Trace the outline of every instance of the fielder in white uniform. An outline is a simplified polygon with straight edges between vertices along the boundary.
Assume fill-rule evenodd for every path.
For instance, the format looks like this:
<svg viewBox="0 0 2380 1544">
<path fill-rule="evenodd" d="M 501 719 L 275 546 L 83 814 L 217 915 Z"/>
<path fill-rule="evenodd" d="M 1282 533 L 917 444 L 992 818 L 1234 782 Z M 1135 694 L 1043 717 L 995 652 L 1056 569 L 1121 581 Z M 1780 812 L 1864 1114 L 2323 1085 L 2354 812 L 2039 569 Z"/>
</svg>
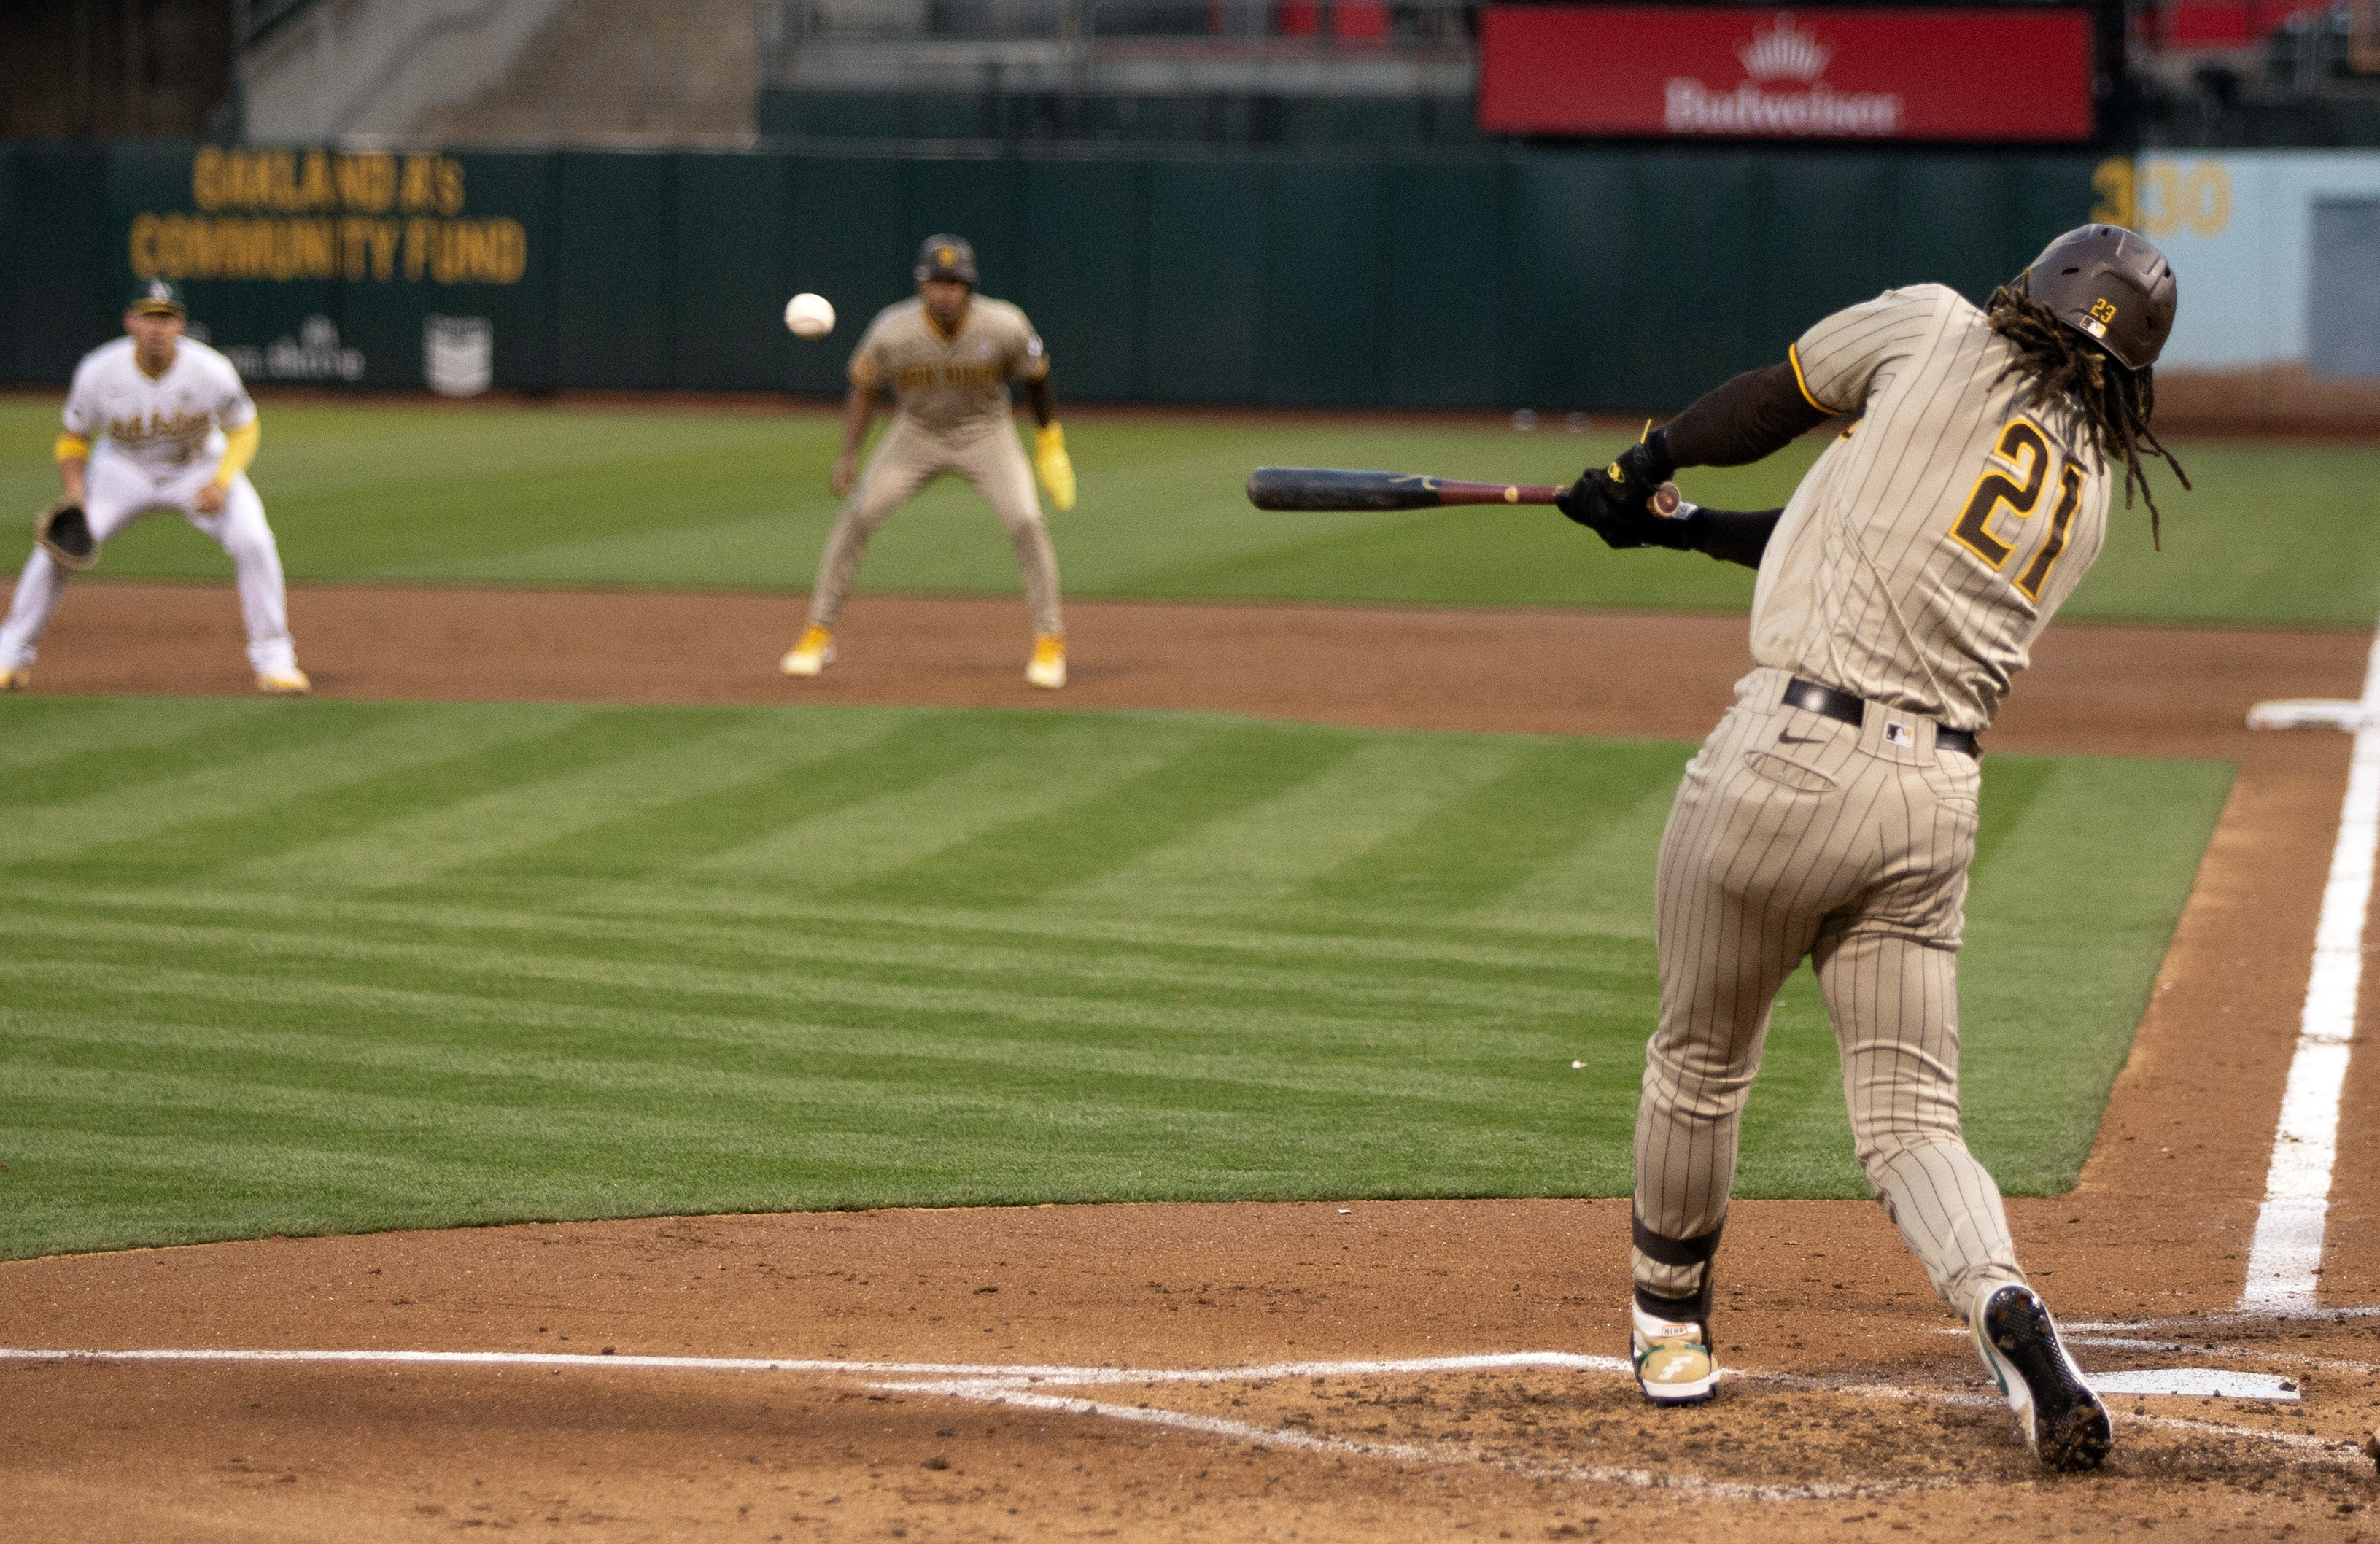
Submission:
<svg viewBox="0 0 2380 1544">
<path fill-rule="evenodd" d="M 233 366 L 221 353 L 182 335 L 188 311 L 176 286 L 157 279 L 142 285 L 124 314 L 128 336 L 94 350 L 79 363 L 64 410 L 55 456 L 66 497 L 82 505 L 93 541 L 99 544 L 145 513 L 173 509 L 219 543 L 235 564 L 251 665 L 260 689 L 269 694 L 304 693 L 310 684 L 297 663 L 287 623 L 284 576 L 273 536 L 245 469 L 254 458 L 261 432 L 257 411 Z M 67 570 L 37 544 L 19 577 L 6 624 L 0 624 L 0 689 L 20 689 L 66 585 Z"/>
</svg>

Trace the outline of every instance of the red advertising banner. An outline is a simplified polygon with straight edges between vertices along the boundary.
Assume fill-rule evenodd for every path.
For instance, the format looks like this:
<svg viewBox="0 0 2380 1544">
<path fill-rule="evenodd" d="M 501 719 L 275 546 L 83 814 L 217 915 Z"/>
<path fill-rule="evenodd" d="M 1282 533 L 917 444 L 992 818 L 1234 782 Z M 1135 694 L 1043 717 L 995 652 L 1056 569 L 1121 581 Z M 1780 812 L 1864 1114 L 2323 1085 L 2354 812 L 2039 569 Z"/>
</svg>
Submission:
<svg viewBox="0 0 2380 1544">
<path fill-rule="evenodd" d="M 1938 10 L 1490 5 L 1481 18 L 1479 128 L 1492 133 L 1635 137 L 2067 141 L 2088 140 L 2093 132 L 2090 17 L 2085 10 Z"/>
</svg>

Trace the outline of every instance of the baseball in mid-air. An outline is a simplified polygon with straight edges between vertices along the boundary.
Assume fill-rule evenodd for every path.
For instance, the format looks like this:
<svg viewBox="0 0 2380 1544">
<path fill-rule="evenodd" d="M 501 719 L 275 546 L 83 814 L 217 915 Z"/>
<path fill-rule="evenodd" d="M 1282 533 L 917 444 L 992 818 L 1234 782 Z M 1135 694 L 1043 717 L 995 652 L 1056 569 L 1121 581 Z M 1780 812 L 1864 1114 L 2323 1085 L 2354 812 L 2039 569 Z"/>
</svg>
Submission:
<svg viewBox="0 0 2380 1544">
<path fill-rule="evenodd" d="M 788 301 L 783 313 L 785 324 L 792 333 L 804 339 L 815 339 L 825 336 L 834 326 L 835 313 L 831 303 L 819 294 L 806 292 L 795 295 Z"/>
</svg>

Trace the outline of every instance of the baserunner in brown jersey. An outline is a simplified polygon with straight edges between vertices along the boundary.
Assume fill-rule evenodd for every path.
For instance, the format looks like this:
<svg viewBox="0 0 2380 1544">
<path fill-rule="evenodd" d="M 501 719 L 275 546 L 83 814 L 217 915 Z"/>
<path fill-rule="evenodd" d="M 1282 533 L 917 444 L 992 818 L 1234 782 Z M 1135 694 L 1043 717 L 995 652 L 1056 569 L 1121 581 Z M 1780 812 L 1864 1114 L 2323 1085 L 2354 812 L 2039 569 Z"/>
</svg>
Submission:
<svg viewBox="0 0 2380 1544">
<path fill-rule="evenodd" d="M 2130 230 L 2090 225 L 2062 236 L 1982 310 L 1941 285 L 1894 290 L 1818 322 L 1778 364 L 1736 377 L 1565 492 L 1560 506 L 1615 547 L 1667 545 L 1757 567 L 1750 674 L 1686 772 L 1660 845 L 1657 882 L 1660 1022 L 1649 1041 L 1635 1138 L 1632 1348 L 1643 1392 L 1660 1404 L 1706 1400 L 1718 1379 L 1711 1324 L 1712 1274 L 1736 1161 L 1739 1125 L 1779 986 L 1805 956 L 1813 962 L 1838 1039 L 1851 1120 L 1864 1172 L 1945 1302 L 1964 1319 L 2043 1462 L 2059 1470 L 2095 1467 L 2110 1449 L 2112 1428 L 2017 1262 L 1998 1190 L 1961 1137 L 1955 967 L 1981 785 L 1978 743 L 2036 637 L 2101 550 L 2116 470 L 2146 498 L 2139 450 L 2166 454 L 2149 431 L 2153 366 L 2175 318 L 2176 285 L 2162 254 Z M 1848 421 L 1780 510 L 1743 513 L 1692 508 L 1665 519 L 1647 503 L 1676 468 L 1748 464 L 1838 415 Z"/>
<path fill-rule="evenodd" d="M 957 236 L 935 235 L 922 243 L 914 270 L 918 295 L 886 308 L 874 318 L 851 357 L 843 448 L 830 484 L 846 502 L 823 552 L 811 594 L 808 625 L 780 663 L 787 676 L 815 676 L 835 658 L 833 629 L 870 537 L 891 514 L 932 479 L 951 472 L 964 477 L 990 503 L 1014 544 L 1036 637 L 1025 675 L 1034 686 L 1062 687 L 1066 668 L 1056 559 L 1033 487 L 1036 469 L 1054 505 L 1063 512 L 1075 504 L 1075 480 L 1048 382 L 1050 361 L 1040 339 L 1017 306 L 975 293 L 978 273 L 972 247 Z M 1038 427 L 1035 468 L 1028 469 L 1014 430 L 1010 383 L 1023 383 Z M 858 455 L 881 393 L 896 397 L 894 420 L 861 470 Z"/>
</svg>

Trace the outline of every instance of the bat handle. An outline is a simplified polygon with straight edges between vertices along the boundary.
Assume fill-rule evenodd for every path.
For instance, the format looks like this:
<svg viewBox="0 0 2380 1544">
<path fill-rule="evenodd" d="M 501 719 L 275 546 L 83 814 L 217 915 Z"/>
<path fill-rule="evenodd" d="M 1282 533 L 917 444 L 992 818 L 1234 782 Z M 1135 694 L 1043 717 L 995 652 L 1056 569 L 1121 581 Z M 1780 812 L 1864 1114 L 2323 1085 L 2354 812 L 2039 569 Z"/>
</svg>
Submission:
<svg viewBox="0 0 2380 1544">
<path fill-rule="evenodd" d="M 1697 507 L 1684 501 L 1675 482 L 1664 480 L 1647 501 L 1650 508 L 1655 515 L 1664 518 L 1681 517 Z"/>
</svg>

